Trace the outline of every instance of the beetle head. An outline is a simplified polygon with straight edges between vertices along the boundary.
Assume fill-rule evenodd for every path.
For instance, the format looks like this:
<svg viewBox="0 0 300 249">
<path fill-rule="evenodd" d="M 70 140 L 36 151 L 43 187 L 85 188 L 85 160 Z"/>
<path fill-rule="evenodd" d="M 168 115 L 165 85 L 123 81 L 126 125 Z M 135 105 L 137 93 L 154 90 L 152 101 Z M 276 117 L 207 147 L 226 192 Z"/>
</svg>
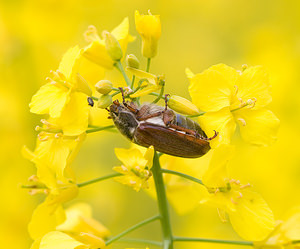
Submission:
<svg viewBox="0 0 300 249">
<path fill-rule="evenodd" d="M 131 112 L 128 108 L 121 104 L 116 100 L 113 103 L 110 107 L 109 110 L 112 120 L 113 118 L 114 123 L 121 133 L 131 140 L 133 139 L 134 133 L 138 125 L 138 122 L 134 113 Z"/>
</svg>

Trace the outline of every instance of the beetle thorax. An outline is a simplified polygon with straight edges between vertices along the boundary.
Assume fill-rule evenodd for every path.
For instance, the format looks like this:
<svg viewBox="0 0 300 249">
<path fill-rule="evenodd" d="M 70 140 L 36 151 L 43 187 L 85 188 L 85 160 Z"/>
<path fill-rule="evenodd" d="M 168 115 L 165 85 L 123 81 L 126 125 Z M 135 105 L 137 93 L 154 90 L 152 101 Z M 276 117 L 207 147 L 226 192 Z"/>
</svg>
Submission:
<svg viewBox="0 0 300 249">
<path fill-rule="evenodd" d="M 118 110 L 120 111 L 116 114 L 117 113 L 112 113 L 112 118 L 116 126 L 122 134 L 131 140 L 133 139 L 134 135 L 134 134 L 139 123 L 136 118 L 134 114 L 129 111 L 122 109 L 124 110 Z"/>
</svg>

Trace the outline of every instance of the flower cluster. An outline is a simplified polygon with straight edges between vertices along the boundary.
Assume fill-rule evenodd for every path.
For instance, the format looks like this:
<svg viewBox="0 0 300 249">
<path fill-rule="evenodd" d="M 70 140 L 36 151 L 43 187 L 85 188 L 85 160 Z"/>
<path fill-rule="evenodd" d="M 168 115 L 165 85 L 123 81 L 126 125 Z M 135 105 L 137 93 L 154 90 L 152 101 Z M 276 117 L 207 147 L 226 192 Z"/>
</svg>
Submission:
<svg viewBox="0 0 300 249">
<path fill-rule="evenodd" d="M 29 188 L 31 194 L 42 193 L 46 195 L 45 200 L 35 209 L 28 227 L 30 235 L 34 241 L 32 248 L 36 249 L 65 248 L 104 248 L 128 232 L 111 238 L 107 228 L 93 218 L 90 206 L 84 203 L 79 203 L 65 209 L 65 204 L 76 197 L 80 187 L 98 181 L 111 178 L 136 190 L 144 189 L 153 196 L 155 189 L 161 214 L 145 222 L 161 219 L 165 241 L 164 248 L 172 248 L 173 236 L 168 228 L 168 218 L 164 191 L 166 187 L 169 200 L 179 214 L 186 213 L 202 203 L 216 208 L 222 221 L 230 220 L 233 228 L 242 238 L 254 244 L 256 248 L 265 248 L 269 245 L 296 246 L 299 241 L 299 212 L 294 213 L 287 221 L 276 228 L 273 213 L 261 195 L 252 190 L 252 185 L 242 183 L 229 175 L 227 169 L 234 154 L 231 138 L 238 125 L 241 136 L 245 141 L 255 145 L 268 146 L 275 142 L 279 123 L 278 118 L 266 107 L 271 101 L 271 89 L 265 69 L 260 66 L 249 67 L 245 66 L 239 71 L 223 64 L 214 65 L 202 73 L 195 74 L 186 68 L 187 77 L 190 82 L 189 89 L 191 101 L 180 96 L 164 94 L 164 89 L 166 82 L 164 75 L 150 73 L 150 61 L 157 55 L 158 41 L 161 35 L 160 16 L 150 14 L 142 15 L 136 10 L 135 17 L 136 29 L 142 39 L 142 54 L 147 60 L 147 69 L 141 70 L 138 58 L 132 54 L 125 56 L 128 43 L 136 39 L 129 33 L 129 22 L 127 17 L 122 23 L 110 32 L 105 30 L 100 34 L 94 26 L 89 26 L 84 35 L 89 44 L 82 48 L 74 46 L 65 53 L 56 71 L 52 71 L 45 84 L 34 95 L 29 105 L 32 113 L 44 115 L 40 126 L 35 127 L 38 134 L 36 146 L 34 150 L 23 147 L 23 155 L 35 164 L 38 173 L 29 179 L 30 183 L 24 187 Z M 123 164 L 112 168 L 116 173 L 83 183 L 78 183 L 71 166 L 88 133 L 117 128 L 134 143 L 147 147 L 146 149 L 133 145 L 131 149 L 116 148 L 115 155 Z M 185 151 L 185 143 L 192 149 L 203 149 L 202 158 L 188 159 L 177 151 Z M 144 96 L 155 96 L 151 105 L 140 104 Z M 176 151 L 170 155 L 178 155 L 182 158 L 156 153 L 157 148 L 163 151 Z M 163 108 L 155 104 L 163 99 L 167 102 Z M 127 67 L 123 68 L 122 61 L 126 58 Z M 198 118 L 199 125 L 190 118 Z M 184 147 L 176 148 L 178 143 Z M 107 121 L 107 110 L 110 116 Z M 177 121 L 172 123 L 176 115 Z"/>
</svg>

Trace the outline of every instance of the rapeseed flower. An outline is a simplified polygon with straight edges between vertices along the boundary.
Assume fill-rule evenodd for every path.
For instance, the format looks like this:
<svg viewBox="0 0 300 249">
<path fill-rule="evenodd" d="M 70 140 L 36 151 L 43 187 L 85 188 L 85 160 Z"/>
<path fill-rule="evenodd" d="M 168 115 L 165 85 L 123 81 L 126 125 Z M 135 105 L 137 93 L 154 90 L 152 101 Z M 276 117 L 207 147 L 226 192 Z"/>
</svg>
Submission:
<svg viewBox="0 0 300 249">
<path fill-rule="evenodd" d="M 158 15 L 152 15 L 150 11 L 148 11 L 148 15 L 140 15 L 139 11 L 136 10 L 135 15 L 135 19 L 136 29 L 141 36 L 142 40 L 142 53 L 144 57 L 149 58 L 153 58 L 157 53 L 157 51 L 158 41 L 161 35 L 161 25 L 160 16 Z"/>
<path fill-rule="evenodd" d="M 97 29 L 93 26 L 89 26 L 87 30 L 84 35 L 86 40 L 91 44 L 84 48 L 83 55 L 89 60 L 97 64 L 106 69 L 113 69 L 115 62 L 108 53 L 105 44 L 105 38 L 101 38 L 98 33 Z M 110 33 L 118 42 L 124 55 L 127 48 L 128 43 L 133 41 L 135 38 L 129 34 L 129 21 L 127 17 L 122 21 L 123 22 L 110 32 Z"/>
<path fill-rule="evenodd" d="M 265 108 L 271 101 L 271 88 L 266 71 L 260 66 L 246 68 L 241 72 L 223 64 L 219 64 L 211 67 L 202 73 L 194 75 L 189 69 L 185 70 L 190 81 L 189 91 L 193 102 L 199 109 L 206 112 L 203 116 L 199 117 L 199 122 L 202 128 L 207 132 L 209 136 L 213 135 L 213 130 L 219 131 L 219 135 L 213 142 L 229 143 L 231 137 L 236 129 L 236 122 L 239 126 L 241 135 L 245 141 L 257 145 L 261 145 L 265 146 L 270 145 L 276 140 L 276 135 L 279 125 L 279 119 L 269 110 Z"/>
<path fill-rule="evenodd" d="M 126 185 L 133 187 L 134 190 L 138 191 L 142 188 L 148 188 L 149 186 L 148 180 L 152 175 L 150 170 L 152 166 L 153 161 L 154 149 L 151 145 L 143 155 L 139 149 L 135 148 L 128 149 L 116 148 L 115 153 L 117 157 L 123 164 L 122 166 L 119 166 L 112 168 L 116 171 L 124 175 L 123 176 L 115 177 L 114 179 L 119 182 Z"/>
<path fill-rule="evenodd" d="M 253 241 L 259 241 L 265 239 L 268 234 L 273 230 L 275 224 L 273 214 L 267 203 L 265 201 L 259 194 L 249 189 L 252 185 L 248 184 L 242 185 L 240 181 L 230 178 L 227 172 L 227 165 L 233 154 L 233 150 L 231 146 L 226 145 L 222 145 L 214 150 L 209 166 L 203 177 L 203 183 L 207 189 L 207 193 L 200 203 L 209 205 L 218 208 L 220 218 L 224 221 L 226 221 L 226 212 L 228 215 L 231 223 L 234 229 L 243 239 Z"/>
</svg>

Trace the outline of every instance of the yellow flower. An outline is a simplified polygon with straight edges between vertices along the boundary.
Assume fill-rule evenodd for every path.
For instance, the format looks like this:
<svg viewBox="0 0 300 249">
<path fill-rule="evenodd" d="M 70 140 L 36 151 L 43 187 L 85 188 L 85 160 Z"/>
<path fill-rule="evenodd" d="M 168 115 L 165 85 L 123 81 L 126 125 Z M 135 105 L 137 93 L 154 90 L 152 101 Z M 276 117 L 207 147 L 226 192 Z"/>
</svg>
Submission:
<svg viewBox="0 0 300 249">
<path fill-rule="evenodd" d="M 136 77 L 140 79 L 140 86 L 136 89 L 138 89 L 135 93 L 131 94 L 130 95 L 131 98 L 141 97 L 142 96 L 148 95 L 150 93 L 155 92 L 159 90 L 163 87 L 165 83 L 164 76 L 157 76 L 153 74 L 143 71 L 142 70 L 130 67 L 127 67 L 126 70 L 131 73 L 135 75 Z"/>
<path fill-rule="evenodd" d="M 255 248 L 258 249 L 299 249 L 300 247 L 300 207 L 297 207 L 288 212 L 288 213 L 283 221 L 279 222 L 273 232 L 263 241 L 255 243 Z"/>
<path fill-rule="evenodd" d="M 203 198 L 201 202 L 209 205 L 218 208 L 219 214 L 222 220 L 226 221 L 225 213 L 227 213 L 234 230 L 244 239 L 252 241 L 259 241 L 265 239 L 268 234 L 274 229 L 274 218 L 271 210 L 263 198 L 259 194 L 249 190 L 250 184 L 242 185 L 238 180 L 230 179 L 227 172 L 227 166 L 228 162 L 232 156 L 233 151 L 231 146 L 225 145 L 220 145 L 214 152 L 208 168 L 203 177 L 203 182 L 207 189 L 207 196 Z"/>
<path fill-rule="evenodd" d="M 100 249 L 105 247 L 105 243 L 102 239 L 96 238 L 92 236 L 85 236 L 85 234 L 82 234 L 82 237 L 88 237 L 88 242 L 83 242 L 79 241 L 67 234 L 62 232 L 57 231 L 53 231 L 48 233 L 40 239 L 35 241 L 31 247 L 31 249 L 97 249 L 101 248 Z M 91 242 L 93 243 L 88 243 Z"/>
<path fill-rule="evenodd" d="M 96 27 L 90 25 L 88 29 L 84 34 L 86 39 L 90 44 L 84 48 L 83 56 L 84 56 L 91 61 L 107 69 L 113 69 L 115 61 L 111 58 L 106 49 L 105 43 L 105 39 L 101 39 L 98 34 Z M 127 48 L 128 43 L 133 41 L 135 39 L 129 33 L 129 21 L 127 17 L 126 17 L 119 26 L 110 32 L 116 39 L 120 45 L 124 55 Z"/>
<path fill-rule="evenodd" d="M 65 218 L 65 213 L 62 207 L 62 203 L 66 202 L 74 198 L 78 193 L 78 188 L 75 182 L 75 178 L 70 166 L 79 149 L 85 135 L 80 136 L 77 140 L 73 139 L 68 139 L 59 136 L 55 138 L 55 134 L 49 133 L 47 139 L 43 141 L 38 141 L 37 146 L 34 152 L 24 147 L 23 152 L 24 156 L 36 164 L 37 170 L 37 175 L 36 179 L 37 183 L 33 185 L 33 191 L 35 190 L 35 186 L 45 186 L 44 192 L 47 196 L 44 202 L 39 205 L 34 211 L 30 222 L 28 228 L 30 235 L 33 239 L 38 239 L 46 233 L 55 229 L 55 227 L 63 222 Z"/>
<path fill-rule="evenodd" d="M 153 58 L 157 53 L 157 49 L 158 41 L 161 35 L 161 25 L 160 16 L 158 15 L 152 15 L 149 10 L 147 15 L 140 15 L 139 11 L 136 10 L 135 15 L 135 19 L 136 29 L 141 36 L 142 38 L 142 53 L 144 57 L 149 58 Z"/>
<path fill-rule="evenodd" d="M 66 218 L 64 222 L 56 227 L 57 231 L 53 231 L 48 233 L 41 238 L 36 240 L 32 245 L 32 249 L 37 248 L 57 248 L 56 245 L 59 248 L 105 248 L 105 243 L 104 239 L 109 236 L 110 233 L 109 230 L 96 220 L 92 218 L 92 212 L 91 208 L 88 204 L 84 203 L 77 203 L 66 209 Z"/>
<path fill-rule="evenodd" d="M 73 236 L 82 232 L 92 234 L 101 238 L 107 238 L 110 234 L 109 230 L 106 227 L 96 220 L 92 218 L 92 210 L 90 206 L 88 204 L 84 203 L 77 203 L 66 209 L 66 219 L 64 223 L 59 225 L 56 229 L 63 232 L 73 234 L 72 237 Z"/>
<path fill-rule="evenodd" d="M 49 193 L 44 202 L 39 205 L 34 211 L 29 224 L 28 229 L 30 236 L 35 240 L 40 238 L 47 233 L 51 231 L 55 230 L 56 226 L 64 222 L 65 218 L 65 212 L 62 206 L 62 204 L 76 197 L 78 193 L 78 188 L 76 184 L 59 184 L 59 182 L 54 190 L 49 189 L 47 190 Z"/>
<path fill-rule="evenodd" d="M 241 135 L 244 140 L 253 144 L 266 146 L 272 144 L 276 139 L 276 135 L 279 125 L 279 120 L 273 113 L 265 108 L 271 101 L 271 89 L 266 71 L 260 66 L 250 67 L 241 72 L 223 64 L 219 64 L 209 68 L 202 73 L 194 75 L 189 69 L 185 70 L 190 81 L 189 91 L 194 104 L 200 109 L 207 113 L 199 118 L 199 122 L 201 126 L 208 134 L 208 136 L 213 135 L 215 129 L 220 134 L 213 142 L 229 143 L 230 139 L 236 128 L 236 123 L 239 124 Z"/>
<path fill-rule="evenodd" d="M 142 152 L 138 149 L 134 148 L 130 149 L 126 149 L 116 148 L 115 153 L 117 157 L 123 164 L 122 166 L 115 167 L 112 169 L 124 175 L 122 176 L 113 178 L 117 181 L 123 184 L 133 187 L 134 190 L 138 191 L 142 188 L 148 188 L 149 186 L 148 180 L 152 175 L 150 170 L 152 166 L 152 162 L 154 153 L 154 149 L 151 145 L 147 150 L 143 156 Z"/>
<path fill-rule="evenodd" d="M 86 94 L 91 96 L 91 90 L 88 84 L 78 73 L 79 66 L 81 58 L 81 51 L 77 45 L 67 51 L 63 57 L 58 70 L 54 72 L 51 70 L 52 78 L 46 78 L 49 82 L 41 87 L 38 91 L 32 98 L 31 102 L 29 105 L 31 112 L 38 114 L 49 114 L 53 118 L 59 118 L 64 110 L 68 113 L 72 111 L 72 115 L 76 115 L 77 109 L 79 107 L 81 112 L 84 109 L 86 114 L 89 111 L 84 108 L 86 104 Z"/>
<path fill-rule="evenodd" d="M 31 161 L 36 164 L 37 170 L 37 175 L 40 181 L 44 183 L 48 188 L 55 189 L 58 181 L 67 183 L 70 181 L 75 181 L 73 172 L 70 167 L 70 165 L 77 154 L 84 140 L 86 135 L 84 134 L 78 137 L 67 137 L 52 133 L 41 132 L 39 135 L 39 139 L 37 139 L 37 144 L 33 153 L 28 148 L 24 147 L 22 151 L 25 158 L 29 159 Z"/>
</svg>

